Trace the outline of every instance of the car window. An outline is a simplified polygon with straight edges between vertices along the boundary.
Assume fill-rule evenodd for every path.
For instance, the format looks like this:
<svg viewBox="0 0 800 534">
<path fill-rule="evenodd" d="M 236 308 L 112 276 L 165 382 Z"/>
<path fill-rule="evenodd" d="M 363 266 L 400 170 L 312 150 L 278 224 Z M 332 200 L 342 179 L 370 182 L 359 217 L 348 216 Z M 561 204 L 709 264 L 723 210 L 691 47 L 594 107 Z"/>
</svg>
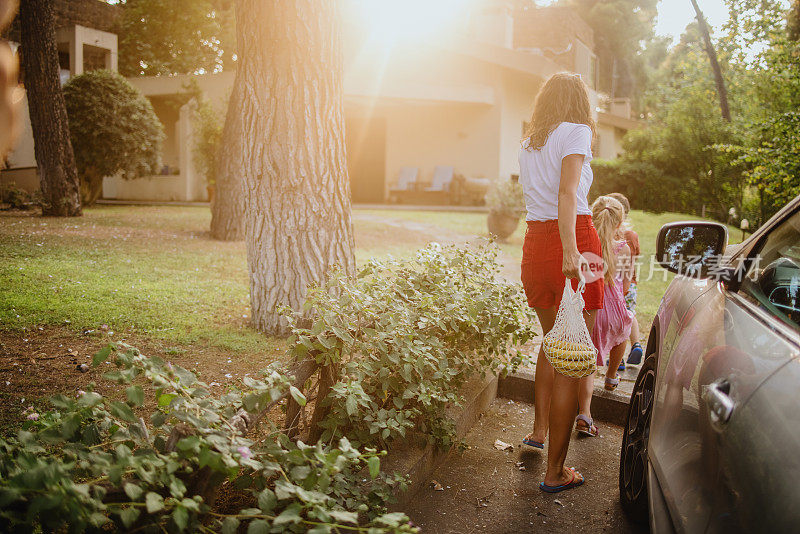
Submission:
<svg viewBox="0 0 800 534">
<path fill-rule="evenodd" d="M 768 234 L 759 251 L 754 257 L 740 290 L 741 295 L 784 323 L 800 331 L 800 212 L 797 212 L 784 222 L 776 227 Z"/>
</svg>

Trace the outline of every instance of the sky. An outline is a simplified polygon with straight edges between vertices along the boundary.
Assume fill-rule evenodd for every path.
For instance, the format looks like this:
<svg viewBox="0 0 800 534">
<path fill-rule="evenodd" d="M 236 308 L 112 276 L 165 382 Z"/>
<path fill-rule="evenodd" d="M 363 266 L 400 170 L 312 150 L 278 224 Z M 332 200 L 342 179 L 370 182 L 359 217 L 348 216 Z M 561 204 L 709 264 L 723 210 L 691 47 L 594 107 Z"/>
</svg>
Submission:
<svg viewBox="0 0 800 534">
<path fill-rule="evenodd" d="M 660 35 L 668 35 L 673 37 L 673 41 L 677 41 L 687 25 L 694 20 L 695 14 L 690 0 L 661 0 L 658 5 L 658 16 L 656 24 L 656 33 Z M 698 0 L 699 6 L 707 21 L 715 30 L 719 30 L 729 17 L 723 0 Z"/>
</svg>

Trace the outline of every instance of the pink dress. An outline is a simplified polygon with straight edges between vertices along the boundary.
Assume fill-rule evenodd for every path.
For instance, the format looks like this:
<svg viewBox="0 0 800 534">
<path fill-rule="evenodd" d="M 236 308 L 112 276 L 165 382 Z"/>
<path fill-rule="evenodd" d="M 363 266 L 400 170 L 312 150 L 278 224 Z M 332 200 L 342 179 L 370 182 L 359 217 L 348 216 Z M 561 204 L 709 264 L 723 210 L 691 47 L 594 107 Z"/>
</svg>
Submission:
<svg viewBox="0 0 800 534">
<path fill-rule="evenodd" d="M 597 360 L 597 366 L 605 366 L 605 359 L 613 347 L 626 341 L 630 336 L 633 314 L 625 307 L 622 278 L 617 276 L 612 283 L 606 283 L 604 289 L 604 307 L 597 312 L 594 328 L 591 336 L 594 344 L 598 351 Z M 625 240 L 615 243 L 615 253 L 618 257 L 621 250 L 625 244 Z"/>
</svg>

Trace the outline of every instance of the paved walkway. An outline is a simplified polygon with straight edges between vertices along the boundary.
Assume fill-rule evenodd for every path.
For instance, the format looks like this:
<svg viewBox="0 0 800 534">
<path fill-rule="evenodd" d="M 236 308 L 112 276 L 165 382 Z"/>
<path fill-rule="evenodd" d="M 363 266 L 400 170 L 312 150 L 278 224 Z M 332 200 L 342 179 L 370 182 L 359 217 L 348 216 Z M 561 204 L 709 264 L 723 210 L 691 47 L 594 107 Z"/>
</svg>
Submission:
<svg viewBox="0 0 800 534">
<path fill-rule="evenodd" d="M 454 453 L 434 472 L 430 485 L 421 491 L 405 509 L 414 523 L 421 527 L 423 533 L 449 534 L 464 533 L 517 534 L 531 532 L 598 532 L 633 533 L 646 532 L 647 528 L 629 523 L 618 502 L 618 467 L 622 428 L 600 423 L 600 437 L 590 438 L 574 434 L 567 460 L 568 465 L 578 467 L 587 479 L 584 486 L 554 495 L 545 494 L 538 489 L 538 482 L 542 480 L 546 463 L 546 454 L 518 444 L 530 426 L 533 418 L 533 406 L 498 398 L 466 437 L 469 448 L 461 454 Z M 495 449 L 494 442 L 498 439 L 514 445 L 514 451 L 506 452 Z"/>
</svg>

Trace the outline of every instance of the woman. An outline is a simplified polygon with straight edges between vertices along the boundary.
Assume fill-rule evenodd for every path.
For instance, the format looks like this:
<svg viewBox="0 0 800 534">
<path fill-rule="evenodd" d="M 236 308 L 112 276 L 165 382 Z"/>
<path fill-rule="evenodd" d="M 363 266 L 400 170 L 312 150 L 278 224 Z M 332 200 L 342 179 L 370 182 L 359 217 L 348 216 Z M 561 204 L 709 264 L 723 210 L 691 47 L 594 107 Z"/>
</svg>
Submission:
<svg viewBox="0 0 800 534">
<path fill-rule="evenodd" d="M 581 253 L 586 253 L 596 263 L 602 256 L 600 241 L 593 225 L 587 197 L 593 178 L 590 162 L 592 158 L 591 145 L 595 128 L 586 87 L 578 74 L 558 73 L 547 80 L 536 97 L 533 114 L 519 154 L 520 178 L 526 202 L 528 227 L 523 247 L 522 280 L 528 303 L 536 312 L 545 335 L 553 326 L 566 278 L 570 278 L 575 289 L 582 270 L 587 282 L 584 294 L 586 326 L 592 332 L 596 311 L 603 306 L 603 282 L 601 274 L 595 274 Z M 564 467 L 577 404 L 579 380 L 556 373 L 540 348 L 537 361 L 535 380 L 535 418 L 533 431 L 522 442 L 542 449 L 549 430 L 548 462 L 544 480 L 539 486 L 543 491 L 556 492 L 582 485 L 584 478 L 579 472 Z"/>
</svg>

